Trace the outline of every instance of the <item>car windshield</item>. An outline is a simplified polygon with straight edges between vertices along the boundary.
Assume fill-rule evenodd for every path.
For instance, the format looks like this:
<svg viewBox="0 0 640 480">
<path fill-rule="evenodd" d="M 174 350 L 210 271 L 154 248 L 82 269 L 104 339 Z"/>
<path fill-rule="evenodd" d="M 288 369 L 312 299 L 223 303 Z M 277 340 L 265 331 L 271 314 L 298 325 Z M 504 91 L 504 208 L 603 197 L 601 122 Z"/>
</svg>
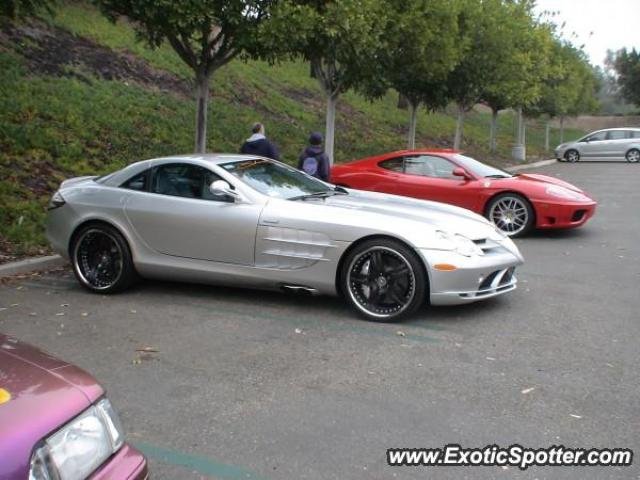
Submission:
<svg viewBox="0 0 640 480">
<path fill-rule="evenodd" d="M 470 157 L 458 154 L 454 155 L 454 157 L 465 169 L 479 177 L 490 178 L 512 178 L 511 174 L 503 170 L 483 163 Z"/>
<path fill-rule="evenodd" d="M 324 183 L 291 167 L 263 159 L 252 159 L 221 164 L 221 167 L 257 191 L 268 196 L 283 199 L 291 199 L 314 195 L 330 194 L 334 191 L 331 187 Z"/>
</svg>

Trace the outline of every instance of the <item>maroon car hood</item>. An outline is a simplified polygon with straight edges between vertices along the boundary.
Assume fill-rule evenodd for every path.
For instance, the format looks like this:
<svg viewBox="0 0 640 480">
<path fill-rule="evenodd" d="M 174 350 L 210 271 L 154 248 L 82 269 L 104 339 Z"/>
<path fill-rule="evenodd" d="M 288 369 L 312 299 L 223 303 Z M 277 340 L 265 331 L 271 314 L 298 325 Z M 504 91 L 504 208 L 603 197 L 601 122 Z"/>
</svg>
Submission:
<svg viewBox="0 0 640 480">
<path fill-rule="evenodd" d="M 585 193 L 581 189 L 569 183 L 554 177 L 538 174 L 521 174 L 514 177 L 517 179 L 522 180 L 539 182 L 551 184 L 564 187 L 573 191 L 581 193 Z"/>
<path fill-rule="evenodd" d="M 28 478 L 29 462 L 34 446 L 42 439 L 80 413 L 103 394 L 103 390 L 89 374 L 74 366 L 53 357 L 29 345 L 0 334 L 0 387 L 10 394 L 10 400 L 0 405 L 0 473 L 0 479 Z"/>
</svg>

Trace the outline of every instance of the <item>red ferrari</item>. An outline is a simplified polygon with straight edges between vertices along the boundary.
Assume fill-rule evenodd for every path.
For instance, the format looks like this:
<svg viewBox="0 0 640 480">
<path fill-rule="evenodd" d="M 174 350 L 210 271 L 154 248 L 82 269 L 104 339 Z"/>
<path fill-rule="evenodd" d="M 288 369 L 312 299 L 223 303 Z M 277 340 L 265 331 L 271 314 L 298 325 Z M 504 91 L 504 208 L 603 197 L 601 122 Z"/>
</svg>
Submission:
<svg viewBox="0 0 640 480">
<path fill-rule="evenodd" d="M 512 174 L 480 162 L 453 150 L 416 150 L 395 152 L 368 158 L 333 167 L 331 174 L 332 183 L 346 187 L 401 195 L 451 204 L 466 208 L 486 217 L 507 235 L 515 237 L 523 235 L 533 229 L 574 228 L 582 225 L 595 214 L 596 201 L 580 189 L 559 179 L 539 174 Z"/>
</svg>

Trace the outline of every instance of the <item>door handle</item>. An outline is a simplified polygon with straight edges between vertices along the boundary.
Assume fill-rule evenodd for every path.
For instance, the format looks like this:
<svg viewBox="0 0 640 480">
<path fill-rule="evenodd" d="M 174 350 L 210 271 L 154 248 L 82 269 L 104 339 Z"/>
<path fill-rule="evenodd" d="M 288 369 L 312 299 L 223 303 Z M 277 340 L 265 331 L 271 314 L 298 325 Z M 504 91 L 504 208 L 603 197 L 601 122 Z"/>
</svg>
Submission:
<svg viewBox="0 0 640 480">
<path fill-rule="evenodd" d="M 265 223 L 272 224 L 278 224 L 279 222 L 279 220 L 277 219 L 270 219 L 267 218 L 263 219 L 264 224 Z"/>
</svg>

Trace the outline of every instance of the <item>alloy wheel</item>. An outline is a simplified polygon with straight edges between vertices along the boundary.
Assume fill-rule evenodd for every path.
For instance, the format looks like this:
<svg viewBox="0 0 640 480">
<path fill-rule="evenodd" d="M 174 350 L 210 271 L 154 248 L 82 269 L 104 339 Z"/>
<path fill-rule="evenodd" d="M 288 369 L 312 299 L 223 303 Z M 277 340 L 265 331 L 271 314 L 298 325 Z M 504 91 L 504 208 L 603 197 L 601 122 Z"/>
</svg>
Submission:
<svg viewBox="0 0 640 480">
<path fill-rule="evenodd" d="M 571 150 L 566 153 L 565 157 L 568 162 L 574 163 L 578 161 L 580 157 L 578 152 L 574 150 Z"/>
<path fill-rule="evenodd" d="M 389 247 L 378 246 L 367 249 L 354 258 L 348 267 L 347 278 L 348 292 L 356 306 L 366 314 L 378 318 L 385 318 L 398 315 L 410 305 L 416 293 L 416 281 L 412 266 L 406 258 L 399 252 Z"/>
<path fill-rule="evenodd" d="M 529 213 L 527 207 L 521 199 L 510 196 L 506 196 L 501 198 L 496 202 L 492 206 L 489 213 L 489 218 L 501 231 L 510 236 L 516 235 L 522 232 L 527 226 L 529 218 Z"/>
<path fill-rule="evenodd" d="M 106 290 L 116 284 L 122 275 L 124 266 L 122 249 L 116 239 L 108 232 L 96 228 L 85 231 L 75 244 L 74 255 L 74 266 L 81 281 L 94 290 Z"/>
<path fill-rule="evenodd" d="M 640 162 L 640 150 L 635 149 L 631 149 L 626 155 L 626 160 L 631 163 L 636 163 Z"/>
</svg>

